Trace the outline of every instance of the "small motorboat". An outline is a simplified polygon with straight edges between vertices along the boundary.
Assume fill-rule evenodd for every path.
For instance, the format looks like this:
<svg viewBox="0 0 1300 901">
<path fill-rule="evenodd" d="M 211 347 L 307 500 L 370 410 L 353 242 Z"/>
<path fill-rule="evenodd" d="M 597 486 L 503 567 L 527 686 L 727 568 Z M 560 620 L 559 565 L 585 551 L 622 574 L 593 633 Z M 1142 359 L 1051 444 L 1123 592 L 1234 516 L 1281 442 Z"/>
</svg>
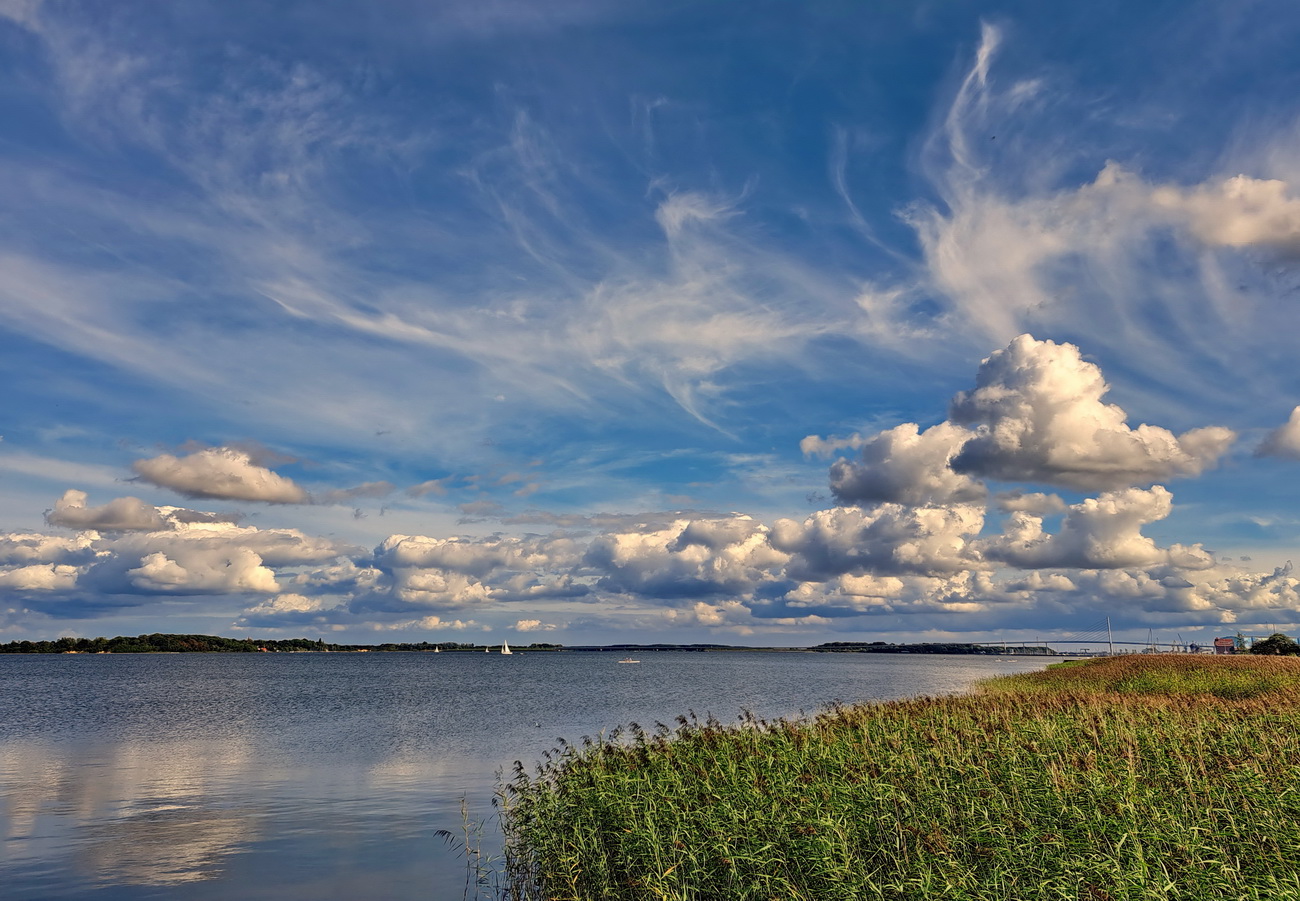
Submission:
<svg viewBox="0 0 1300 901">
<path fill-rule="evenodd" d="M 618 663 L 623 664 L 638 664 L 641 662 L 639 660 L 628 657 L 628 658 L 619 659 Z"/>
</svg>

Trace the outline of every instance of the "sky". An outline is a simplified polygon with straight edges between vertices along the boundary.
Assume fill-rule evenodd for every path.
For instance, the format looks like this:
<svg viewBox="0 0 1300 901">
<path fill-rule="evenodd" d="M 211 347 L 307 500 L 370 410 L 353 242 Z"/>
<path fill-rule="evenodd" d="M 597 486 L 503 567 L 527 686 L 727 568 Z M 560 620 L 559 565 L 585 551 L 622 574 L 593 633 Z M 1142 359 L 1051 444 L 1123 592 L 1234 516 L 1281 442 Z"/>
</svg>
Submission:
<svg viewBox="0 0 1300 901">
<path fill-rule="evenodd" d="M 1193 641 L 1300 629 L 1300 365 L 1300 10 L 1287 0 L 684 3 L 667 0 L 318 0 L 0 1 L 0 640 L 172 632 L 377 642 L 699 642 L 787 646 L 836 641 L 1031 641 L 1091 634 L 1108 619 L 1119 638 Z"/>
</svg>

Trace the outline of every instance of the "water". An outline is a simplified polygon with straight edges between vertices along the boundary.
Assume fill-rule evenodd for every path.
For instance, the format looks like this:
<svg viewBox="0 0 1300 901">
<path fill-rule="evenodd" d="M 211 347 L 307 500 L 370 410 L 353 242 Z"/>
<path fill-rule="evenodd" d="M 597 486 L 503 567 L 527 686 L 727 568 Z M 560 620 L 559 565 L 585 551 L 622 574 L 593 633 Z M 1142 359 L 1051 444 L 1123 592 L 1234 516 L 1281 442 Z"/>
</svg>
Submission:
<svg viewBox="0 0 1300 901">
<path fill-rule="evenodd" d="M 532 764 L 561 737 L 573 741 L 635 720 L 648 730 L 689 710 L 730 723 L 745 709 L 767 719 L 814 711 L 828 704 L 958 692 L 983 676 L 1041 668 L 1043 659 L 838 654 L 642 652 L 639 665 L 623 665 L 610 653 L 428 654 L 0 655 L 0 895 L 7 899 L 403 899 L 456 899 L 464 897 L 466 870 L 455 849 L 437 831 L 463 832 L 462 803 L 473 821 L 489 820 L 496 773 L 518 759 Z M 489 849 L 498 841 L 495 822 L 487 822 L 482 844 Z"/>
</svg>

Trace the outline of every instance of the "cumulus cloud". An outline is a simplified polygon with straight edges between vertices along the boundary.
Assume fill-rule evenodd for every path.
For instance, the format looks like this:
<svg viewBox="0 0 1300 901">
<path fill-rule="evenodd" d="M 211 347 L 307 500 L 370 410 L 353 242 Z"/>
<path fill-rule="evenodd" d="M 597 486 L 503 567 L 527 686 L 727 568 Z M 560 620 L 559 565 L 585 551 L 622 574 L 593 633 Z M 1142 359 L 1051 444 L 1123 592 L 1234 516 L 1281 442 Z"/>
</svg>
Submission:
<svg viewBox="0 0 1300 901">
<path fill-rule="evenodd" d="M 53 510 L 46 514 L 46 522 L 52 525 L 78 529 L 92 529 L 102 531 L 155 531 L 167 528 L 168 524 L 157 508 L 135 497 L 124 497 L 115 499 L 100 507 L 86 507 L 87 493 L 70 488 L 56 502 Z"/>
<path fill-rule="evenodd" d="M 291 480 L 255 463 L 247 451 L 229 447 L 215 447 L 178 457 L 168 454 L 133 462 L 133 469 L 146 482 L 175 491 L 188 497 L 254 501 L 281 504 L 298 504 L 310 502 L 307 492 Z"/>
<path fill-rule="evenodd" d="M 983 564 L 971 542 L 984 525 L 984 510 L 976 505 L 908 507 L 897 504 L 885 504 L 869 509 L 841 507 L 816 512 L 802 522 L 784 519 L 774 524 L 771 534 L 771 545 L 792 557 L 785 571 L 789 578 L 807 581 L 824 581 L 846 573 L 896 574 L 900 573 L 943 574 L 960 570 L 981 568 Z"/>
<path fill-rule="evenodd" d="M 1300 460 L 1300 406 L 1296 406 L 1292 411 L 1286 423 L 1273 430 L 1256 449 L 1256 456 L 1274 456 Z"/>
<path fill-rule="evenodd" d="M 82 575 L 81 586 L 112 594 L 154 593 L 179 595 L 238 594 L 244 593 L 269 594 L 281 592 L 276 571 L 329 561 L 353 549 L 326 539 L 308 536 L 296 530 L 278 529 L 265 530 L 221 524 L 190 524 L 174 531 L 130 534 L 99 544 L 103 556 Z"/>
<path fill-rule="evenodd" d="M 481 580 L 461 573 L 432 569 L 411 570 L 405 569 L 393 572 L 390 593 L 392 598 L 407 606 L 447 609 L 488 603 L 492 600 L 490 587 Z M 368 604 L 381 608 L 385 606 L 379 598 L 370 598 Z"/>
<path fill-rule="evenodd" d="M 1083 360 L 1076 346 L 1022 335 L 981 362 L 974 391 L 958 393 L 951 406 L 951 418 L 960 424 L 975 426 L 975 434 L 951 461 L 954 471 L 1008 481 L 1034 481 L 1086 490 L 1102 490 L 1182 476 L 1195 476 L 1215 464 L 1236 438 L 1231 430 L 1220 427 L 1197 428 L 1178 436 L 1165 429 L 1144 424 L 1131 428 L 1121 407 L 1101 401 L 1108 388 L 1097 365 Z"/>
<path fill-rule="evenodd" d="M 785 563 L 786 555 L 768 543 L 766 526 L 745 516 L 708 521 L 679 520 L 663 528 L 605 533 L 590 540 L 581 562 L 598 575 L 597 588 L 663 598 L 699 597 L 722 594 L 743 595 L 752 592 L 757 585 L 771 577 L 767 573 Z"/>
<path fill-rule="evenodd" d="M 833 620 L 846 617 L 871 616 L 880 619 L 897 614 L 905 616 L 956 614 L 966 618 L 985 613 L 998 602 L 990 576 L 985 572 L 965 571 L 942 576 L 877 576 L 869 573 L 841 575 L 825 581 L 807 581 L 797 584 L 781 597 L 755 610 L 755 615 L 765 618 L 822 617 Z"/>
<path fill-rule="evenodd" d="M 327 617 L 325 613 L 332 605 L 324 597 L 311 597 L 295 593 L 284 593 L 265 600 L 243 611 L 236 625 L 247 626 L 279 627 L 297 624 L 307 624 L 326 621 Z"/>
<path fill-rule="evenodd" d="M 803 521 L 782 520 L 770 527 L 746 517 L 681 518 L 666 524 L 648 522 L 590 536 L 443 538 L 397 534 L 370 552 L 295 532 L 206 523 L 113 536 L 87 531 L 72 538 L 18 534 L 0 540 L 0 585 L 37 610 L 67 605 L 78 592 L 109 600 L 114 606 L 226 595 L 262 598 L 244 609 L 237 626 L 443 630 L 472 620 L 443 621 L 442 611 L 473 606 L 492 622 L 501 606 L 526 601 L 528 613 L 501 621 L 520 631 L 553 631 L 559 603 L 581 601 L 596 611 L 588 620 L 609 626 L 725 629 L 740 634 L 866 617 L 904 629 L 902 617 L 917 623 L 961 622 L 961 628 L 991 628 L 1079 611 L 1103 611 L 1127 622 L 1160 622 L 1160 617 L 1183 616 L 1200 623 L 1272 616 L 1296 594 L 1297 582 L 1288 571 L 1255 575 L 1218 563 L 1197 545 L 1160 548 L 1140 530 L 1170 513 L 1172 498 L 1163 487 L 1115 490 L 1071 505 L 1055 535 L 1029 509 L 1056 506 L 1037 497 L 1010 514 L 1003 534 L 981 538 L 984 511 L 979 505 L 841 507 L 817 512 Z"/>
<path fill-rule="evenodd" d="M 861 452 L 857 462 L 839 459 L 830 468 L 830 487 L 836 498 L 843 503 L 888 502 L 915 505 L 928 504 L 967 503 L 982 500 L 987 492 L 983 484 L 965 474 L 957 472 L 950 466 L 951 460 L 974 435 L 963 427 L 944 422 L 921 432 L 915 423 L 905 423 L 861 442 Z"/>
<path fill-rule="evenodd" d="M 385 539 L 375 551 L 376 565 L 386 570 L 411 569 L 440 569 L 480 578 L 503 568 L 518 569 L 548 564 L 556 566 L 563 565 L 569 544 L 561 541 L 542 542 L 499 536 L 475 541 L 456 537 L 446 539 L 423 536 L 393 535 Z"/>
<path fill-rule="evenodd" d="M 179 597 L 232 594 L 268 594 L 280 592 L 279 572 L 297 579 L 296 568 L 330 561 L 360 550 L 325 539 L 307 536 L 295 530 L 266 530 L 209 522 L 187 523 L 169 520 L 166 528 L 156 531 L 123 531 L 115 536 L 86 531 L 71 539 L 37 535 L 9 535 L 0 540 L 0 568 L 0 573 L 10 587 L 80 590 L 102 596 L 132 596 L 159 595 Z"/>
<path fill-rule="evenodd" d="M 0 565 L 16 565 L 36 563 L 79 563 L 93 559 L 97 554 L 98 535 L 80 535 L 72 537 L 55 536 L 36 533 L 15 533 L 0 534 Z"/>
<path fill-rule="evenodd" d="M 490 602 L 582 596 L 587 590 L 562 571 L 577 562 L 579 551 L 569 538 L 530 539 L 498 536 L 477 540 L 456 538 L 444 539 L 422 536 L 392 535 L 374 551 L 374 566 L 387 576 L 387 590 L 395 600 L 404 605 L 451 608 Z M 366 603 L 383 606 L 384 599 L 374 594 Z"/>
<path fill-rule="evenodd" d="M 199 547 L 218 550 L 236 547 L 248 548 L 272 566 L 288 567 L 327 562 L 344 555 L 360 553 L 360 549 L 328 538 L 308 535 L 296 529 L 265 529 L 221 523 L 191 523 L 171 532 L 125 535 L 105 544 L 113 553 L 163 551 L 177 547 Z"/>
<path fill-rule="evenodd" d="M 825 438 L 817 435 L 809 435 L 801 439 L 799 446 L 801 451 L 805 456 L 828 457 L 845 449 L 858 449 L 864 444 L 865 440 L 860 434 L 856 433 L 846 437 L 837 437 L 833 436 Z"/>
<path fill-rule="evenodd" d="M 52 564 L 35 564 L 25 566 L 15 567 L 0 571 L 0 588 L 18 591 L 28 591 L 49 592 L 73 589 L 77 582 L 78 570 L 75 566 Z"/>
<path fill-rule="evenodd" d="M 1166 518 L 1172 510 L 1172 495 L 1161 485 L 1147 489 L 1132 488 L 1105 493 L 1070 507 L 1058 533 L 1054 535 L 1043 533 L 1043 519 L 1028 513 L 1012 514 L 1002 537 L 984 542 L 982 546 L 985 557 L 1023 568 L 1130 568 L 1174 564 L 1183 569 L 1205 569 L 1213 565 L 1213 558 L 1199 547 L 1159 549 L 1153 540 L 1141 534 L 1141 526 Z"/>
<path fill-rule="evenodd" d="M 1020 490 L 1013 491 L 1000 493 L 994 497 L 994 503 L 1000 511 L 1005 513 L 1022 512 L 1041 516 L 1064 512 L 1068 505 L 1057 495 L 1038 492 L 1027 492 Z"/>
<path fill-rule="evenodd" d="M 262 559 L 250 549 L 241 547 L 225 549 L 176 547 L 170 553 L 156 551 L 141 558 L 139 565 L 126 571 L 125 575 L 132 588 L 143 591 L 182 595 L 197 594 L 268 593 L 280 591 L 272 570 L 263 565 Z"/>
<path fill-rule="evenodd" d="M 99 507 L 86 507 L 87 494 L 83 491 L 69 488 L 55 503 L 55 507 L 44 516 L 48 524 L 67 528 L 105 532 L 148 531 L 159 531 L 177 528 L 189 524 L 238 522 L 241 517 L 237 514 L 219 514 L 167 506 L 157 507 L 134 497 L 116 498 Z"/>
<path fill-rule="evenodd" d="M 457 631 L 462 631 L 480 626 L 475 620 L 445 620 L 435 614 L 412 619 L 388 623 L 373 623 L 370 628 L 387 631 L 402 631 L 415 630 L 426 631 L 446 629 Z M 483 626 L 482 631 L 491 632 L 491 627 Z"/>
</svg>

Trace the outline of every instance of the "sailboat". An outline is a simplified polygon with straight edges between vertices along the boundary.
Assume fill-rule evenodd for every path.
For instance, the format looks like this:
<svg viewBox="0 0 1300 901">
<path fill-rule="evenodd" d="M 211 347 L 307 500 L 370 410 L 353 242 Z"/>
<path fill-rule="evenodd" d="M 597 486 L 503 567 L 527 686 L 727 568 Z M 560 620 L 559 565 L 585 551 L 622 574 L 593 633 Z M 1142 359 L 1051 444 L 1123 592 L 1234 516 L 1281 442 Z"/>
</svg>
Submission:
<svg viewBox="0 0 1300 901">
<path fill-rule="evenodd" d="M 502 647 L 500 653 L 503 655 L 512 655 L 513 653 L 509 648 L 507 642 L 503 640 Z"/>
</svg>

